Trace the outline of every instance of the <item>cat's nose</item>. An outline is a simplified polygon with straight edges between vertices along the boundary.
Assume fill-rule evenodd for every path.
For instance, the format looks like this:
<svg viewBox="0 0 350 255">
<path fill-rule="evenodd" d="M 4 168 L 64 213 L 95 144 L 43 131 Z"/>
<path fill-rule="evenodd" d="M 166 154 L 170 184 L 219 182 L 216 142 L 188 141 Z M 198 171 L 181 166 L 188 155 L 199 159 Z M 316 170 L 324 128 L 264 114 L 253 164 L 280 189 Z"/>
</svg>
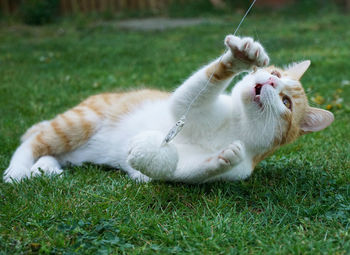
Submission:
<svg viewBox="0 0 350 255">
<path fill-rule="evenodd" d="M 272 87 L 276 88 L 277 84 L 274 78 L 272 77 L 270 77 L 267 82 L 266 82 L 261 85 L 271 85 Z"/>
</svg>

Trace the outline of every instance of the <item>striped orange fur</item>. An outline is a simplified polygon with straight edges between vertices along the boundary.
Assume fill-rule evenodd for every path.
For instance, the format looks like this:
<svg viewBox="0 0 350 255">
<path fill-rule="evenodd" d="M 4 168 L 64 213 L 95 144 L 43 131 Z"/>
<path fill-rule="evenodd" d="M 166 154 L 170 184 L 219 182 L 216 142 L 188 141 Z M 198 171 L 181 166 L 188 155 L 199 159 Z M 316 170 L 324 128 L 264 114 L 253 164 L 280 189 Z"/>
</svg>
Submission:
<svg viewBox="0 0 350 255">
<path fill-rule="evenodd" d="M 224 64 L 226 63 L 219 62 L 221 63 L 214 63 L 207 68 L 206 73 L 206 74 L 209 79 L 212 75 L 212 79 L 215 81 L 225 80 L 231 77 L 235 74 L 232 70 L 232 65 L 231 65 L 228 63 Z"/>
<path fill-rule="evenodd" d="M 147 89 L 125 93 L 108 93 L 96 95 L 90 97 L 75 107 L 59 115 L 55 118 L 49 121 L 39 123 L 31 128 L 22 136 L 22 142 L 30 137 L 35 136 L 32 143 L 34 158 L 38 158 L 47 155 L 59 155 L 74 150 L 86 142 L 96 131 L 100 122 L 105 119 L 109 119 L 115 121 L 129 112 L 138 105 L 147 100 L 153 100 L 167 98 L 170 94 L 160 91 Z"/>
</svg>

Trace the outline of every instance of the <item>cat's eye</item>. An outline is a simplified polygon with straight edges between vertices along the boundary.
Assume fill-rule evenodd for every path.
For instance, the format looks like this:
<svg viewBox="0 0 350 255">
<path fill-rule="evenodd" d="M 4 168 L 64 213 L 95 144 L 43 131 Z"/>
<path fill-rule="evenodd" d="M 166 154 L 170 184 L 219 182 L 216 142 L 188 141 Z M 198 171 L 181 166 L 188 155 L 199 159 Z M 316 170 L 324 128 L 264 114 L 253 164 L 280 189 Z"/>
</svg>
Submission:
<svg viewBox="0 0 350 255">
<path fill-rule="evenodd" d="M 283 96 L 282 101 L 285 106 L 289 109 L 291 110 L 292 106 L 292 104 L 291 99 L 287 96 Z"/>
<path fill-rule="evenodd" d="M 274 70 L 270 73 L 273 75 L 279 78 L 281 78 L 281 73 L 279 71 L 275 70 Z"/>
</svg>

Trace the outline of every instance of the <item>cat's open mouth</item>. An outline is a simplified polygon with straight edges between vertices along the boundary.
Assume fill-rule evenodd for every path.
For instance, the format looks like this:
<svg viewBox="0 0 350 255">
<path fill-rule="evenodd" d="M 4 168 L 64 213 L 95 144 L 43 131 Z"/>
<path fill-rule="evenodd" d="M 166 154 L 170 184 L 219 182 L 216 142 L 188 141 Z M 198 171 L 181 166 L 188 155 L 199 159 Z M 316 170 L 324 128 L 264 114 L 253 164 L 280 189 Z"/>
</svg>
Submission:
<svg viewBox="0 0 350 255">
<path fill-rule="evenodd" d="M 263 107 L 263 105 L 261 101 L 261 93 L 263 86 L 268 85 L 272 86 L 273 88 L 274 86 L 274 84 L 272 82 L 268 81 L 268 82 L 261 84 L 262 83 L 257 83 L 254 89 L 255 89 L 255 94 L 254 101 L 261 107 Z"/>
<path fill-rule="evenodd" d="M 262 84 L 256 84 L 255 89 L 255 94 L 256 96 L 260 95 L 261 91 L 261 90 L 263 86 Z"/>
<path fill-rule="evenodd" d="M 269 78 L 269 80 L 264 83 L 257 83 L 255 87 L 255 92 L 256 98 L 258 95 L 260 99 L 260 97 L 261 91 L 263 87 L 263 86 L 268 85 L 272 86 L 273 88 L 277 85 L 275 85 L 275 81 L 271 78 Z"/>
<path fill-rule="evenodd" d="M 257 103 L 259 107 L 263 107 L 263 105 L 260 100 L 260 98 L 262 87 L 266 84 L 262 84 L 258 83 L 257 85 L 256 83 L 255 90 L 255 94 L 254 101 Z"/>
</svg>

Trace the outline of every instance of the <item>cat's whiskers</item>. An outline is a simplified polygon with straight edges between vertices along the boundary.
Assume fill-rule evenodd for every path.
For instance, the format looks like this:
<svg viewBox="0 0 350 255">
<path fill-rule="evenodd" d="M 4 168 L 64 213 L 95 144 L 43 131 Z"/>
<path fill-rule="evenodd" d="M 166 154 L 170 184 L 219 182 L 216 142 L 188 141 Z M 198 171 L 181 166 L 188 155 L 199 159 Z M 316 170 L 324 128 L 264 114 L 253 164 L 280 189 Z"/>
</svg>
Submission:
<svg viewBox="0 0 350 255">
<path fill-rule="evenodd" d="M 264 105 L 264 109 L 260 117 L 265 119 L 264 120 L 264 124 L 263 133 L 267 132 L 270 134 L 274 134 L 275 139 L 271 139 L 270 143 L 273 143 L 276 138 L 280 141 L 282 140 L 283 135 L 283 131 L 281 122 L 279 120 L 280 117 L 277 109 L 273 105 L 273 100 L 269 95 L 266 99 L 267 102 Z M 265 112 L 267 116 L 263 116 L 265 115 Z M 270 124 L 273 123 L 272 125 Z"/>
<path fill-rule="evenodd" d="M 268 124 L 273 118 L 272 114 L 271 116 L 271 111 L 270 107 L 272 107 L 268 104 L 263 104 L 263 107 L 256 112 L 257 114 L 257 116 L 249 120 L 250 123 L 247 123 L 248 126 L 257 127 L 261 130 L 261 134 L 264 134 L 261 136 L 262 140 L 265 140 L 265 135 L 266 133 L 271 131 Z M 255 128 L 254 130 L 248 130 L 249 134 L 246 135 L 250 136 L 255 136 L 256 132 Z M 263 142 L 265 141 L 260 141 Z"/>
<path fill-rule="evenodd" d="M 275 139 L 276 138 L 277 138 L 279 142 L 279 144 L 282 140 L 283 135 L 283 131 L 282 124 L 280 120 L 281 120 L 280 114 L 278 113 L 276 108 L 273 108 L 273 110 L 276 116 L 277 121 L 277 125 L 276 125 L 273 127 L 278 130 L 273 130 L 276 135 Z"/>
<path fill-rule="evenodd" d="M 272 126 L 271 128 L 270 123 L 274 123 L 275 120 L 273 112 L 273 107 L 272 107 L 270 102 L 267 104 L 268 108 L 267 106 L 268 117 L 266 122 L 265 120 L 265 127 L 267 130 L 266 132 L 272 133 L 271 132 L 275 133 L 273 132 L 275 131 L 270 129 L 273 128 L 274 130 L 274 126 Z"/>
</svg>

